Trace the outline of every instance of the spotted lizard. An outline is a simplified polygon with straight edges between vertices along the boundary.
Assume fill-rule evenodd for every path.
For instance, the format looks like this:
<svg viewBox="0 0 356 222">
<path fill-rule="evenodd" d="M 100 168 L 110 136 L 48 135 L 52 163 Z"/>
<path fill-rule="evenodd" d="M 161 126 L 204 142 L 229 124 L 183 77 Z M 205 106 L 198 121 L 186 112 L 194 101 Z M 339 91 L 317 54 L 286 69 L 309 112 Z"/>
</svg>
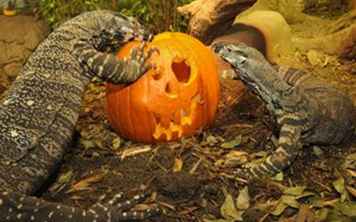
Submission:
<svg viewBox="0 0 356 222">
<path fill-rule="evenodd" d="M 156 214 L 159 210 L 155 208 L 139 211 L 130 211 L 131 207 L 147 198 L 146 194 L 135 195 L 131 200 L 121 201 L 121 194 L 117 194 L 105 203 L 98 203 L 87 209 L 80 208 L 46 201 L 39 198 L 34 195 L 48 179 L 59 165 L 71 141 L 75 125 L 79 114 L 83 92 L 93 76 L 112 83 L 129 83 L 134 81 L 138 78 L 149 68 L 146 62 L 150 53 L 143 53 L 143 47 L 134 49 L 129 57 L 123 60 L 118 60 L 113 53 L 122 44 L 135 38 L 143 40 L 147 39 L 147 34 L 135 20 L 110 11 L 99 10 L 84 13 L 64 23 L 51 33 L 36 49 L 27 61 L 19 75 L 0 102 L 0 221 L 26 222 L 31 221 L 72 222 L 86 221 L 90 222 L 101 221 L 118 221 L 134 219 L 142 219 Z"/>
<path fill-rule="evenodd" d="M 281 68 L 277 70 L 270 64 L 259 51 L 242 43 L 238 44 L 231 44 L 217 43 L 213 48 L 218 55 L 232 65 L 239 77 L 247 87 L 253 92 L 265 103 L 268 110 L 276 119 L 280 129 L 277 149 L 261 163 L 253 166 L 235 170 L 235 175 L 247 180 L 275 174 L 290 166 L 302 148 L 315 144 L 325 145 L 338 144 L 353 133 L 353 125 L 352 121 L 354 108 L 351 98 L 344 93 L 327 83 L 316 77 L 301 70 L 290 68 Z"/>
</svg>

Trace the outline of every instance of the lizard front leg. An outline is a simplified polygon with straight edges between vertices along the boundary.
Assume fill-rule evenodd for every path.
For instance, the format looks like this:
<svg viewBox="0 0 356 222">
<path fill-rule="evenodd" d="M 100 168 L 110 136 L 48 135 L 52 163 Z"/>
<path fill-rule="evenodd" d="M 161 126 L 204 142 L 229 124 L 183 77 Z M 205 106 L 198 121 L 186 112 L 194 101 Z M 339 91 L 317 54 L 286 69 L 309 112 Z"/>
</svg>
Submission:
<svg viewBox="0 0 356 222">
<path fill-rule="evenodd" d="M 78 41 L 78 43 L 74 45 L 74 53 L 77 57 L 80 63 L 85 66 L 89 70 L 90 74 L 97 77 L 101 79 L 115 84 L 124 83 L 131 83 L 137 79 L 151 67 L 147 62 L 148 59 L 152 54 L 155 50 L 153 48 L 146 53 L 144 51 L 144 42 L 140 47 L 132 49 L 131 54 L 128 58 L 121 60 L 117 58 L 112 54 L 101 52 L 97 50 L 90 44 L 84 40 L 81 41 Z"/>
<path fill-rule="evenodd" d="M 298 119 L 293 115 L 289 116 L 281 117 L 279 120 L 283 122 L 278 141 L 278 148 L 260 164 L 253 166 L 249 168 L 235 170 L 234 174 L 237 177 L 241 177 L 245 179 L 250 179 L 259 178 L 270 175 L 274 175 L 288 167 L 295 158 L 302 145 L 300 142 L 301 128 L 298 124 Z"/>
</svg>

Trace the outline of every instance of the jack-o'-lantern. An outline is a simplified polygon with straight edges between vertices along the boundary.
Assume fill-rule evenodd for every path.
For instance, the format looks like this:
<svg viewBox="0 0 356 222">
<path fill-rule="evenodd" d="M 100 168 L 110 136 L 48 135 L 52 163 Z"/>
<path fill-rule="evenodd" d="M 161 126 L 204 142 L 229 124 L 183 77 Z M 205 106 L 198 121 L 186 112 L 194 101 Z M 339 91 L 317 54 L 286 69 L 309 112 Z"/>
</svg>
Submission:
<svg viewBox="0 0 356 222">
<path fill-rule="evenodd" d="M 154 53 L 148 61 L 155 66 L 147 72 L 137 81 L 127 86 L 107 84 L 107 108 L 109 121 L 114 129 L 123 137 L 137 141 L 145 142 L 166 141 L 176 140 L 184 136 L 192 135 L 196 132 L 212 123 L 217 109 L 219 94 L 219 83 L 217 71 L 216 59 L 213 52 L 199 41 L 188 35 L 181 33 L 171 33 L 167 32 L 156 36 L 152 42 L 148 44 L 147 49 L 154 47 L 158 49 L 160 53 Z M 131 49 L 138 46 L 139 42 L 131 42 L 124 46 L 118 53 L 118 58 L 123 58 L 129 55 Z"/>
</svg>

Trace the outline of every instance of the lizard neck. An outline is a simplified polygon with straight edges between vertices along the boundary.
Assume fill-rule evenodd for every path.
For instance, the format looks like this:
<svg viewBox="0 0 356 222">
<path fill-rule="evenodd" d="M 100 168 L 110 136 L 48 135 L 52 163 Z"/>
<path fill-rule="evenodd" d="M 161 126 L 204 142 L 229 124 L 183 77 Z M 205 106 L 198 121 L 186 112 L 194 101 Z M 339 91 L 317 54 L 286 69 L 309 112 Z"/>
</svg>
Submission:
<svg viewBox="0 0 356 222">
<path fill-rule="evenodd" d="M 270 64 L 266 63 L 258 67 L 254 67 L 247 71 L 241 70 L 242 74 L 240 75 L 242 80 L 248 87 L 251 90 L 262 100 L 266 103 L 267 107 L 274 109 L 280 109 L 284 104 L 288 104 L 292 101 L 285 101 L 290 100 L 290 96 L 294 93 L 293 87 L 289 85 L 284 81 L 280 77 L 277 72 Z"/>
</svg>

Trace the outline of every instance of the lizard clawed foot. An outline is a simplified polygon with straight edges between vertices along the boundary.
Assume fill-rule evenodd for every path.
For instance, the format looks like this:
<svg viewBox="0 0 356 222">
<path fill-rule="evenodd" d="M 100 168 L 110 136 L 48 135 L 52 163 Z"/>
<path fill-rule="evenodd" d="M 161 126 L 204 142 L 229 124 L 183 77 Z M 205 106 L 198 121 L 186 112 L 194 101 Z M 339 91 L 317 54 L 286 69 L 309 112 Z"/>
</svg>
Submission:
<svg viewBox="0 0 356 222">
<path fill-rule="evenodd" d="M 261 163 L 260 165 L 250 166 L 244 165 L 223 170 L 224 171 L 223 176 L 227 177 L 228 178 L 236 180 L 243 183 L 248 183 L 257 179 L 258 180 L 264 179 L 266 177 L 271 175 L 269 173 L 262 170 L 261 169 Z"/>
<path fill-rule="evenodd" d="M 232 173 L 232 174 L 235 178 L 239 178 L 239 179 L 248 181 L 253 178 L 249 169 L 247 168 L 237 168 L 239 169 L 234 169 Z"/>
<path fill-rule="evenodd" d="M 161 214 L 161 209 L 157 206 L 152 207 L 141 211 L 131 211 L 129 210 L 138 204 L 143 202 L 146 198 L 150 196 L 150 193 L 145 192 L 135 196 L 127 200 L 121 200 L 123 196 L 122 193 L 117 194 L 111 199 L 105 203 L 97 203 L 90 209 L 97 213 L 102 212 L 108 212 L 106 213 L 111 221 L 117 221 L 138 220 L 142 220 L 154 216 Z"/>
<path fill-rule="evenodd" d="M 156 48 L 151 48 L 146 52 L 145 53 L 145 49 L 148 43 L 144 42 L 140 44 L 140 46 L 131 50 L 131 53 L 129 58 L 125 60 L 127 63 L 127 67 L 129 68 L 127 82 L 132 82 L 139 78 L 140 77 L 146 72 L 150 69 L 154 67 L 154 65 L 150 63 L 148 63 L 148 61 L 155 52 L 159 53 L 159 50 Z"/>
</svg>

